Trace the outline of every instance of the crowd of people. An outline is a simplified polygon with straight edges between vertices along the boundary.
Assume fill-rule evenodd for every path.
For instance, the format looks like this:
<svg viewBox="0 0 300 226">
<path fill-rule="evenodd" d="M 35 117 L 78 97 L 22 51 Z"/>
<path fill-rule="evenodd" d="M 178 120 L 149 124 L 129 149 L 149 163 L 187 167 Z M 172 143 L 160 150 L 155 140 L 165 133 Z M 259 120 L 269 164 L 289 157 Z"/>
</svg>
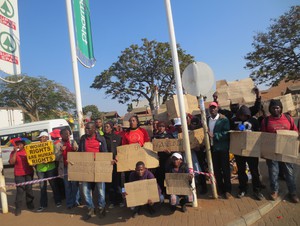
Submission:
<svg viewBox="0 0 300 226">
<path fill-rule="evenodd" d="M 156 178 L 157 180 L 160 203 L 164 203 L 164 199 L 169 199 L 170 211 L 174 212 L 179 205 L 182 212 L 186 212 L 186 204 L 193 201 L 190 197 L 174 194 L 167 195 L 164 183 L 166 173 L 188 173 L 191 181 L 195 177 L 196 187 L 200 194 L 208 193 L 206 176 L 191 173 L 186 164 L 184 153 L 179 153 L 168 150 L 158 152 L 159 162 L 159 167 L 155 169 L 148 169 L 144 162 L 140 161 L 136 163 L 136 169 L 131 172 L 117 172 L 118 161 L 117 152 L 117 146 L 137 143 L 141 146 L 154 139 L 176 139 L 182 131 L 180 118 L 167 121 L 152 120 L 148 123 L 153 126 L 153 137 L 149 136 L 147 130 L 142 127 L 137 115 L 132 115 L 129 120 L 129 128 L 125 128 L 110 121 L 104 123 L 99 119 L 85 124 L 85 133 L 80 139 L 78 145 L 75 140 L 70 140 L 70 132 L 67 128 L 59 131 L 54 130 L 49 134 L 44 131 L 39 136 L 40 142 L 46 142 L 50 137 L 54 144 L 55 162 L 43 163 L 32 166 L 28 164 L 24 148 L 25 142 L 21 140 L 16 142 L 16 146 L 10 157 L 10 164 L 14 165 L 15 182 L 19 183 L 33 180 L 35 171 L 39 179 L 61 176 L 57 178 L 48 180 L 52 190 L 55 204 L 57 208 L 62 207 L 62 201 L 65 197 L 66 208 L 71 209 L 85 203 L 87 211 L 82 220 L 88 220 L 96 214 L 101 218 L 106 216 L 106 208 L 125 207 L 127 193 L 124 188 L 124 183 Z M 254 106 L 250 107 L 231 102 L 229 110 L 223 109 L 218 105 L 218 93 L 213 94 L 214 101 L 209 104 L 207 122 L 212 155 L 212 159 L 218 194 L 227 200 L 233 197 L 231 181 L 231 171 L 229 157 L 230 130 L 249 131 L 260 131 L 274 133 L 278 130 L 292 130 L 299 131 L 292 117 L 288 114 L 283 112 L 283 107 L 280 100 L 271 100 L 269 107 L 270 116 L 258 113 L 263 111 L 258 90 L 256 90 L 256 100 Z M 113 166 L 112 183 L 96 182 L 84 182 L 68 181 L 68 165 L 67 152 L 110 152 L 114 155 L 111 162 Z M 238 170 L 239 191 L 235 197 L 242 198 L 248 193 L 248 177 L 246 170 L 248 165 L 252 178 L 252 187 L 254 198 L 261 200 L 265 198 L 261 191 L 265 187 L 260 180 L 259 161 L 258 157 L 250 157 L 234 155 Z M 275 201 L 278 197 L 279 188 L 278 179 L 281 170 L 284 175 L 288 188 L 290 200 L 295 203 L 299 202 L 296 192 L 296 188 L 293 164 L 267 159 L 266 161 L 268 168 L 271 194 L 270 198 Z M 35 208 L 33 204 L 34 197 L 31 184 L 24 186 L 17 186 L 15 206 L 15 216 L 21 215 L 23 194 L 26 193 L 26 200 L 27 208 L 31 210 Z M 198 171 L 207 172 L 207 166 L 205 146 L 191 150 L 194 170 Z M 44 212 L 48 205 L 47 190 L 47 181 L 42 181 L 40 185 L 40 202 L 36 212 Z M 186 118 L 189 130 L 194 130 L 202 127 L 201 116 L 188 114 Z M 151 215 L 156 211 L 156 204 L 148 199 L 147 208 Z M 132 216 L 136 217 L 141 211 L 141 206 L 131 207 Z M 93 192 L 97 193 L 97 201 L 96 206 L 93 200 Z M 82 192 L 79 186 L 80 182 L 82 186 Z"/>
</svg>

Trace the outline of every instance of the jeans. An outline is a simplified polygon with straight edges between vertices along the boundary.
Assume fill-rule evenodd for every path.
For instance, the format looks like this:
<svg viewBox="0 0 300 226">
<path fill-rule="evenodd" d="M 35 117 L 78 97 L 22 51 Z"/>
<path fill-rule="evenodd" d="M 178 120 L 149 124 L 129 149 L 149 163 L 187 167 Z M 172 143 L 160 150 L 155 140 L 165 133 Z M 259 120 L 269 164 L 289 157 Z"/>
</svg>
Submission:
<svg viewBox="0 0 300 226">
<path fill-rule="evenodd" d="M 184 204 L 188 202 L 189 201 L 189 197 L 186 195 L 170 195 L 169 201 L 171 206 L 176 206 L 180 204 L 178 203 Z M 182 201 L 179 200 L 181 199 Z"/>
<path fill-rule="evenodd" d="M 82 183 L 83 189 L 83 193 L 86 203 L 87 207 L 90 208 L 95 208 L 94 205 L 92 195 L 92 187 L 91 189 L 92 183 L 94 183 L 96 184 L 96 188 L 98 193 L 98 206 L 104 208 L 106 204 L 105 201 L 105 183 L 103 182 L 84 182 Z"/>
<path fill-rule="evenodd" d="M 65 165 L 64 170 L 64 184 L 65 188 L 66 204 L 67 207 L 70 208 L 74 207 L 76 202 L 76 197 L 77 193 L 79 190 L 78 182 L 76 181 L 68 181 L 68 169 Z"/>
<path fill-rule="evenodd" d="M 294 165 L 291 163 L 280 162 L 272 160 L 267 159 L 266 162 L 268 167 L 270 183 L 271 190 L 274 192 L 278 192 L 279 190 L 278 176 L 279 174 L 279 163 L 283 165 L 282 166 L 284 173 L 287 186 L 290 194 L 292 195 L 296 194 L 296 188 L 294 172 Z"/>
<path fill-rule="evenodd" d="M 28 184 L 30 185 L 20 186 L 18 186 L 16 187 L 17 191 L 16 195 L 15 206 L 17 209 L 21 209 L 22 205 L 22 201 L 24 192 L 25 190 L 26 196 L 26 202 L 27 206 L 33 203 L 34 198 L 32 188 L 32 184 Z M 31 175 L 17 176 L 15 176 L 15 182 L 16 184 L 25 182 L 34 180 L 33 179 L 33 174 L 29 174 Z"/>
<path fill-rule="evenodd" d="M 47 181 L 42 181 L 44 182 L 40 182 L 40 204 L 41 207 L 47 207 L 48 205 L 47 186 Z M 49 180 L 48 180 L 52 189 L 54 198 L 54 200 L 56 204 L 61 203 L 61 196 L 56 183 L 54 182 L 57 182 L 53 179 Z M 57 176 L 57 170 L 55 169 L 53 169 L 46 172 L 37 172 L 37 175 L 39 179 L 47 178 Z"/>
</svg>

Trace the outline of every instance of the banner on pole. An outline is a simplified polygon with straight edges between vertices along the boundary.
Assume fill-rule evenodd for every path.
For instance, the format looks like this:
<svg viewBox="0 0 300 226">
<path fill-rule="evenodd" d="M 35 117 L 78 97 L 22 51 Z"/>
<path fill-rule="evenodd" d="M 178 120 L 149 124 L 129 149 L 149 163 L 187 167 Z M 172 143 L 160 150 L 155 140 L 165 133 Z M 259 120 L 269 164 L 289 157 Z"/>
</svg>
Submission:
<svg viewBox="0 0 300 226">
<path fill-rule="evenodd" d="M 96 61 L 94 57 L 93 49 L 92 34 L 91 28 L 90 15 L 89 0 L 73 0 L 73 13 L 75 30 L 76 44 L 77 53 L 77 57 L 80 63 L 84 66 L 88 68 L 90 68 L 94 66 Z"/>
<path fill-rule="evenodd" d="M 20 41 L 19 32 L 18 9 L 18 0 L 0 0 L 0 70 L 8 74 L 13 75 L 17 75 L 21 74 L 20 55 Z"/>
</svg>

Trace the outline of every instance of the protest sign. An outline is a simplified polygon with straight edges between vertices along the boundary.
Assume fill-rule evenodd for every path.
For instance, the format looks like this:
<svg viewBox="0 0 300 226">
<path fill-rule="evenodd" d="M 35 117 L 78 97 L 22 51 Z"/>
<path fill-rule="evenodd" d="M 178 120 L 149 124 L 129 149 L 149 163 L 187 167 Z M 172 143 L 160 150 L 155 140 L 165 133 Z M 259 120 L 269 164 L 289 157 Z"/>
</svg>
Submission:
<svg viewBox="0 0 300 226">
<path fill-rule="evenodd" d="M 166 190 L 167 194 L 182 195 L 191 195 L 192 193 L 192 189 L 190 183 L 190 175 L 187 173 L 167 173 L 165 174 L 166 186 Z"/>
<path fill-rule="evenodd" d="M 154 203 L 160 201 L 158 191 L 158 187 L 156 179 L 144 179 L 146 180 L 142 180 L 126 183 L 124 185 L 126 193 L 127 193 L 126 198 L 127 207 L 131 207 L 140 206 L 148 203 L 148 200 L 150 200 Z"/>
<path fill-rule="evenodd" d="M 183 152 L 183 140 L 181 139 L 153 139 L 152 141 L 153 147 L 153 151 L 156 152 L 163 152 L 167 150 L 171 152 Z"/>
<path fill-rule="evenodd" d="M 25 149 L 27 157 L 27 162 L 28 160 L 29 165 L 36 165 L 38 164 L 51 162 L 55 161 L 54 148 L 53 143 L 52 141 L 49 141 L 45 142 L 37 142 L 25 145 Z"/>
<path fill-rule="evenodd" d="M 135 170 L 135 166 L 138 161 L 143 161 L 145 164 L 147 168 L 155 168 L 159 166 L 159 163 L 157 154 L 153 150 L 152 143 L 148 142 L 146 142 L 142 148 L 138 143 L 134 144 L 125 145 L 119 146 L 117 148 L 117 156 L 118 160 L 117 165 L 117 172 L 123 172 L 128 171 Z"/>
<path fill-rule="evenodd" d="M 108 153 L 102 152 L 104 153 L 81 152 L 68 152 L 68 180 L 71 181 L 99 182 L 112 182 L 112 175 L 113 165 L 111 165 L 112 157 L 112 153 Z"/>
<path fill-rule="evenodd" d="M 191 130 L 187 133 L 189 133 L 190 149 L 199 148 L 203 145 L 204 139 L 204 132 L 203 128 L 199 128 L 201 129 Z M 183 134 L 181 133 L 178 134 L 178 139 L 183 139 Z"/>
</svg>

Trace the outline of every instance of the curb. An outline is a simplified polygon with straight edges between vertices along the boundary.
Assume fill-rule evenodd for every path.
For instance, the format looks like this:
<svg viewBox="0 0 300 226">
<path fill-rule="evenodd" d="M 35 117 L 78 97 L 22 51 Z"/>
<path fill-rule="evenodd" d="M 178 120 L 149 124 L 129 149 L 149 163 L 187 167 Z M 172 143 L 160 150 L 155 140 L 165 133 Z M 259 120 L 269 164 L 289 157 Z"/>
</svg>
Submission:
<svg viewBox="0 0 300 226">
<path fill-rule="evenodd" d="M 258 207 L 258 209 L 252 211 L 230 222 L 225 225 L 227 226 L 248 226 L 253 224 L 260 219 L 269 212 L 280 203 L 283 199 L 280 195 L 276 201 L 270 201 Z"/>
</svg>

